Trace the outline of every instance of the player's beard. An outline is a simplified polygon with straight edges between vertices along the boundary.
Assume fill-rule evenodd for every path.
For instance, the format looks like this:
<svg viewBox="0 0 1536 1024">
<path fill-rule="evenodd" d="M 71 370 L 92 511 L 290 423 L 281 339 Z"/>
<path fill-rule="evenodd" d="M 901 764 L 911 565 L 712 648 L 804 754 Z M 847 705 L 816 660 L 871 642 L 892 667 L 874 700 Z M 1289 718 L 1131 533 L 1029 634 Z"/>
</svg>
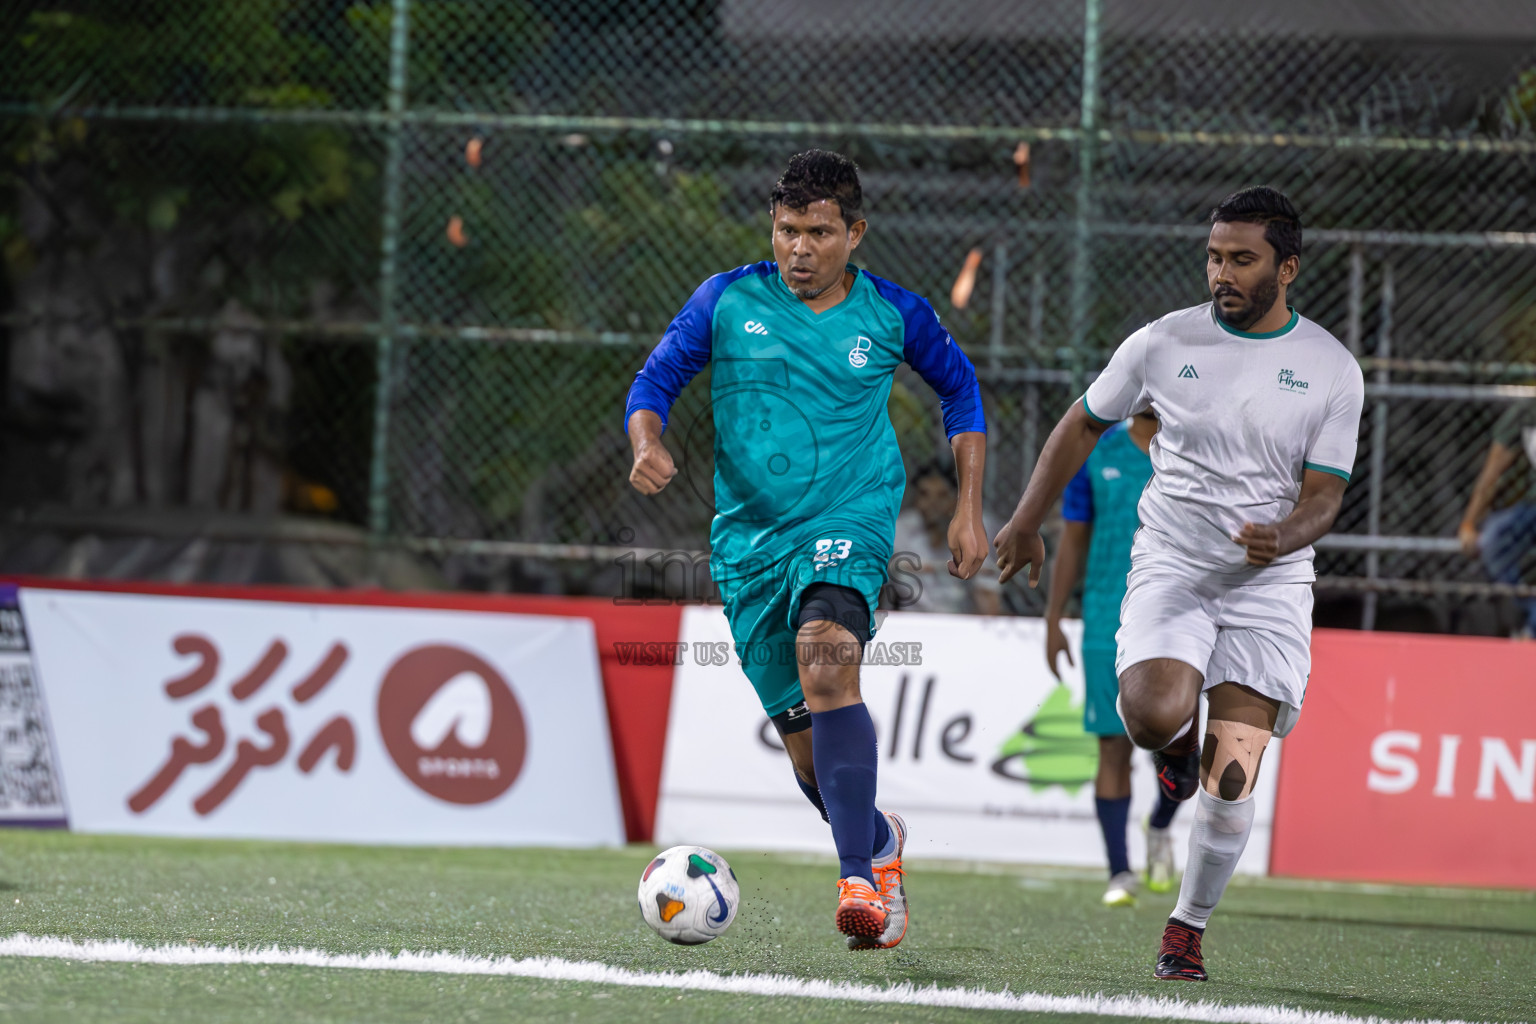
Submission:
<svg viewBox="0 0 1536 1024">
<path fill-rule="evenodd" d="M 798 287 L 790 285 L 790 290 L 795 296 L 803 301 L 810 301 L 826 293 L 833 286 L 831 285 L 820 287 Z"/>
<path fill-rule="evenodd" d="M 1213 314 L 1222 322 L 1235 330 L 1246 331 L 1261 320 L 1274 306 L 1279 294 L 1278 271 L 1273 278 L 1262 282 L 1255 286 L 1246 304 L 1231 312 L 1226 312 L 1220 302 L 1221 296 L 1228 294 L 1240 294 L 1232 289 L 1219 289 L 1213 296 Z"/>
</svg>

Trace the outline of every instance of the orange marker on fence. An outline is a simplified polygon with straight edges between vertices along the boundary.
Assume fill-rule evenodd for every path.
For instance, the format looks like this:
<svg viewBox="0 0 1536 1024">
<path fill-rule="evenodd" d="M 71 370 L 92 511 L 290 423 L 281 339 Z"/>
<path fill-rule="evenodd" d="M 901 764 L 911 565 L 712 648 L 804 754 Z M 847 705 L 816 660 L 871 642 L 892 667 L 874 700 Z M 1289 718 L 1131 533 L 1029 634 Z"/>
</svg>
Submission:
<svg viewBox="0 0 1536 1024">
<path fill-rule="evenodd" d="M 964 309 L 968 304 L 975 286 L 977 273 L 983 257 L 983 251 L 979 248 L 973 248 L 968 253 L 961 269 L 952 287 L 950 295 L 952 307 L 956 309 Z"/>
</svg>

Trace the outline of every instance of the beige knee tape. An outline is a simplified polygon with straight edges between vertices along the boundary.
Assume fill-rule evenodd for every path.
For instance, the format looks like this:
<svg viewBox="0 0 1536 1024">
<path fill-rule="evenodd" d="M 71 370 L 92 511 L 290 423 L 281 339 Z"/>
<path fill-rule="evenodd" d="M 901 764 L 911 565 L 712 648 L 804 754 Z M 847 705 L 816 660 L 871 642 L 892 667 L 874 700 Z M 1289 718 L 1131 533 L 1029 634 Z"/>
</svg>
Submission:
<svg viewBox="0 0 1536 1024">
<path fill-rule="evenodd" d="M 1211 720 L 1207 725 L 1202 763 L 1206 792 L 1227 801 L 1243 800 L 1252 793 L 1257 777 L 1263 752 L 1272 735 L 1271 731 L 1245 724 L 1221 720 Z"/>
</svg>

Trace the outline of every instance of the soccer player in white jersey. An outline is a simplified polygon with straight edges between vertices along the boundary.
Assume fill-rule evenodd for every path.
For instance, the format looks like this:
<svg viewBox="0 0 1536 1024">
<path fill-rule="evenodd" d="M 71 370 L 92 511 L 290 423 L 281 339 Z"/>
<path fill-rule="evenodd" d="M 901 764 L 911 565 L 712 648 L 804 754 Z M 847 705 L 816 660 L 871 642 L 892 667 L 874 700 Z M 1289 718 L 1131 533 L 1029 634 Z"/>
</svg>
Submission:
<svg viewBox="0 0 1536 1024">
<path fill-rule="evenodd" d="M 1161 979 L 1206 980 L 1200 940 L 1245 846 L 1254 816 L 1252 794 L 1267 740 L 1287 734 L 1297 720 L 1310 670 L 1313 542 L 1332 527 L 1352 468 L 1363 399 L 1363 377 L 1356 360 L 1327 331 L 1291 310 L 1285 297 L 1300 268 L 1301 220 L 1290 199 L 1270 187 L 1255 187 L 1230 195 L 1213 210 L 1206 271 L 1212 302 L 1168 314 L 1133 333 L 1054 429 L 1010 521 L 995 538 L 1003 582 L 1026 567 L 1035 586 L 1045 557 L 1039 527 L 1104 430 L 1134 413 L 1153 408 L 1162 424 L 1150 447 L 1154 474 L 1138 505 L 1140 518 L 1116 642 L 1121 714 L 1133 743 L 1153 751 L 1160 785 L 1176 800 L 1198 796 L 1188 858 L 1176 909 L 1167 923 L 1154 974 Z M 1201 692 L 1209 703 L 1203 750 L 1195 731 Z"/>
</svg>

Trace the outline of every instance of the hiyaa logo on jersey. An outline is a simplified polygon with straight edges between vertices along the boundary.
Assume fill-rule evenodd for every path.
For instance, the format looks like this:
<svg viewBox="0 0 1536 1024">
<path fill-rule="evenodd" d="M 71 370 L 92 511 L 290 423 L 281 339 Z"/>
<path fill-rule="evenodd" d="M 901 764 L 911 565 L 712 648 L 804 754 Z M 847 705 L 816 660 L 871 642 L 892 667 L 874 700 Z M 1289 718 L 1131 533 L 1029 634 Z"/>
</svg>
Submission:
<svg viewBox="0 0 1536 1024">
<path fill-rule="evenodd" d="M 862 335 L 857 337 L 853 347 L 850 351 L 848 358 L 851 365 L 855 368 L 862 368 L 868 363 L 868 353 L 872 348 L 872 339 Z"/>
<path fill-rule="evenodd" d="M 761 336 L 767 336 L 769 332 L 765 325 L 760 322 L 754 320 L 750 320 L 744 323 L 744 330 L 748 333 Z"/>
<path fill-rule="evenodd" d="M 1294 392 L 1298 390 L 1303 391 L 1307 390 L 1309 386 L 1308 382 L 1296 379 L 1294 372 L 1290 369 L 1281 369 L 1277 377 L 1277 383 L 1281 389 Z"/>
</svg>

